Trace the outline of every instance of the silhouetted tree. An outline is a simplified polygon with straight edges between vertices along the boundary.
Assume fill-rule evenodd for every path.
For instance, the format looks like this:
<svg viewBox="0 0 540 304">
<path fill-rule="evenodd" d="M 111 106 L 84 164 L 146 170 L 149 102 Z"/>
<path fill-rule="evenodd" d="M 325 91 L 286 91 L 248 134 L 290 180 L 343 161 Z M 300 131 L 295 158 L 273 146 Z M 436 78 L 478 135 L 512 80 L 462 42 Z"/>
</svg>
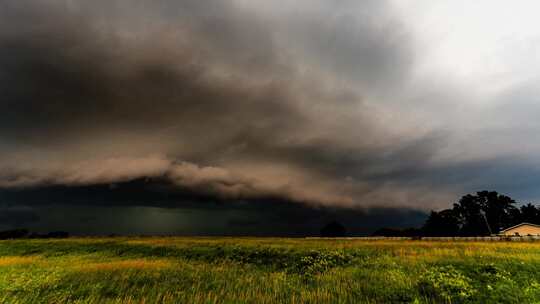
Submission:
<svg viewBox="0 0 540 304">
<path fill-rule="evenodd" d="M 338 222 L 337 221 L 333 221 L 325 226 L 321 229 L 320 233 L 322 237 L 342 237 L 346 235 L 346 230 L 344 226 Z"/>
<path fill-rule="evenodd" d="M 513 205 L 517 203 L 508 196 L 501 195 L 494 191 L 479 191 L 476 195 L 468 194 L 462 197 L 459 202 L 454 204 L 452 209 L 448 209 L 438 212 L 432 212 L 424 225 L 423 230 L 425 235 L 438 236 L 450 236 L 454 235 L 473 236 L 489 235 L 489 233 L 497 233 L 502 229 L 516 224 L 523 221 L 524 215 L 523 209 L 531 221 L 539 220 L 540 211 L 533 206 L 524 206 L 521 211 Z"/>
<path fill-rule="evenodd" d="M 478 196 L 469 194 L 462 197 L 458 203 L 454 204 L 453 210 L 457 216 L 457 218 L 461 227 L 460 234 L 466 236 L 485 235 L 489 235 L 489 230 L 487 227 L 486 221 L 482 214 L 482 210 Z"/>
<path fill-rule="evenodd" d="M 528 222 L 540 225 L 540 208 L 530 204 L 524 205 L 519 208 L 516 207 L 516 201 L 507 196 L 498 193 L 494 191 L 481 191 L 474 194 L 468 194 L 464 196 L 450 209 L 446 209 L 438 212 L 432 211 L 421 230 L 421 234 L 427 236 L 479 236 L 499 233 L 503 229 L 517 224 L 523 222 Z M 392 229 L 384 228 L 376 231 L 373 235 L 403 236 L 403 232 Z"/>
<path fill-rule="evenodd" d="M 537 224 L 540 224 L 540 210 L 535 206 L 530 203 L 529 204 L 521 206 L 520 211 L 520 222 L 525 222 Z"/>
<path fill-rule="evenodd" d="M 458 203 L 454 205 L 453 209 L 456 213 L 461 225 L 460 231 L 462 235 L 468 236 L 483 235 L 487 235 L 491 232 L 496 233 L 505 227 L 512 225 L 519 221 L 519 210 L 513 205 L 517 203 L 508 196 L 501 195 L 494 191 L 481 191 L 474 195 L 469 194 L 462 197 Z"/>
<path fill-rule="evenodd" d="M 498 233 L 500 230 L 515 224 L 520 220 L 516 215 L 519 215 L 519 209 L 515 208 L 516 201 L 507 196 L 499 194 L 494 191 L 483 191 L 477 193 L 481 208 L 493 233 Z"/>
<path fill-rule="evenodd" d="M 459 220 L 454 211 L 450 209 L 446 209 L 439 212 L 432 211 L 422 229 L 422 233 L 427 236 L 454 236 L 459 235 L 460 229 Z"/>
</svg>

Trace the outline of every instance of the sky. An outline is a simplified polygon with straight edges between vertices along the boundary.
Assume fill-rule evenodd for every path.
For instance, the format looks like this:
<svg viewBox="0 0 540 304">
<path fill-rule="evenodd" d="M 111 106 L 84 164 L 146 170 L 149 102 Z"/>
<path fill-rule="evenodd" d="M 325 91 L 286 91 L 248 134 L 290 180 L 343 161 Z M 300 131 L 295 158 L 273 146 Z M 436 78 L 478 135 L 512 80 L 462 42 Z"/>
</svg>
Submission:
<svg viewBox="0 0 540 304">
<path fill-rule="evenodd" d="M 7 0 L 0 3 L 0 229 L 27 227 L 37 231 L 66 230 L 79 234 L 311 235 L 329 220 L 343 221 L 352 233 L 365 234 L 381 226 L 409 227 L 421 225 L 427 212 L 447 208 L 465 194 L 482 190 L 495 190 L 524 203 L 540 201 L 540 142 L 535 139 L 540 130 L 536 117 L 540 114 L 540 27 L 536 15 L 540 5 L 535 1 L 407 1 L 299 0 L 295 1 L 223 0 L 196 1 L 58 0 L 29 1 Z"/>
</svg>

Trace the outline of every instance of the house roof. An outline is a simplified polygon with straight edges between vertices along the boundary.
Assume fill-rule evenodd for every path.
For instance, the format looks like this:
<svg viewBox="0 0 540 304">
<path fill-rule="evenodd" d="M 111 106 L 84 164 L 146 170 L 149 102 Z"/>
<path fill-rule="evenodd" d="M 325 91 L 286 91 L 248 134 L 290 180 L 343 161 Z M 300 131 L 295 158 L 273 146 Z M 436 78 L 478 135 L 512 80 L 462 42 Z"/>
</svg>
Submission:
<svg viewBox="0 0 540 304">
<path fill-rule="evenodd" d="M 526 225 L 533 226 L 539 228 L 540 228 L 540 225 L 528 223 L 524 222 L 525 223 L 521 223 L 510 227 L 500 231 L 502 233 L 515 228 Z"/>
</svg>

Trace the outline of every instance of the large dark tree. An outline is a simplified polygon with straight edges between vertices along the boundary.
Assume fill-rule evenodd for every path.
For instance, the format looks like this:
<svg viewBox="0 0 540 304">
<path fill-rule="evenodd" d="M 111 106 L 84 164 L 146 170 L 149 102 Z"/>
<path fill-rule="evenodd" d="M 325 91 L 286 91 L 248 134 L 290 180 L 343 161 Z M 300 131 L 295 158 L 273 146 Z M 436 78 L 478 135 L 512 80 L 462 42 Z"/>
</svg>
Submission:
<svg viewBox="0 0 540 304">
<path fill-rule="evenodd" d="M 515 207 L 516 202 L 508 196 L 502 195 L 494 191 L 482 191 L 475 194 L 476 195 L 469 194 L 462 197 L 459 202 L 454 204 L 452 209 L 448 209 L 438 212 L 432 212 L 426 222 L 423 228 L 423 234 L 430 236 L 453 236 L 457 235 L 468 236 L 480 236 L 498 233 L 500 230 L 524 221 L 535 223 L 540 222 L 540 210 L 530 204 L 522 207 L 519 209 Z"/>
<path fill-rule="evenodd" d="M 453 209 L 456 215 L 458 220 L 461 227 L 460 234 L 465 236 L 484 235 L 489 235 L 489 230 L 487 226 L 485 218 L 483 216 L 480 201 L 478 196 L 473 195 L 469 194 L 462 197 L 458 203 L 454 204 Z"/>
<path fill-rule="evenodd" d="M 453 209 L 457 215 L 461 225 L 461 234 L 466 236 L 485 235 L 492 233 L 497 233 L 504 228 L 512 225 L 519 221 L 519 210 L 514 206 L 516 202 L 508 196 L 501 195 L 494 191 L 481 191 L 474 195 L 464 195 L 456 205 L 455 203 Z"/>
<path fill-rule="evenodd" d="M 520 222 L 526 222 L 536 224 L 540 224 L 540 210 L 535 206 L 530 203 L 529 204 L 521 206 L 520 211 Z"/>
<path fill-rule="evenodd" d="M 501 230 L 515 224 L 519 221 L 519 210 L 515 207 L 516 201 L 507 196 L 499 194 L 495 192 L 482 191 L 477 193 L 478 199 L 479 197 L 481 207 L 489 224 L 493 233 L 497 233 Z"/>
<path fill-rule="evenodd" d="M 422 229 L 423 234 L 427 236 L 455 236 L 459 234 L 460 230 L 459 222 L 458 218 L 453 210 L 449 209 L 438 212 L 432 211 L 425 224 Z"/>
</svg>

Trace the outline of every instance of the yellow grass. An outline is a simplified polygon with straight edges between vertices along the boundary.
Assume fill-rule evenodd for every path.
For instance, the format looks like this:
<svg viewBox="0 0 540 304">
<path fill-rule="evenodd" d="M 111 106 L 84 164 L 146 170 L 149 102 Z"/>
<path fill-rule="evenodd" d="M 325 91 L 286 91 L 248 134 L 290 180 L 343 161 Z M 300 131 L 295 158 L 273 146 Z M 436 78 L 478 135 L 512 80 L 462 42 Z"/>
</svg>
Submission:
<svg viewBox="0 0 540 304">
<path fill-rule="evenodd" d="M 36 256 L 29 256 L 25 257 L 17 256 L 7 256 L 5 257 L 0 257 L 0 267 L 5 266 L 23 265 L 35 263 L 40 258 Z"/>
</svg>

